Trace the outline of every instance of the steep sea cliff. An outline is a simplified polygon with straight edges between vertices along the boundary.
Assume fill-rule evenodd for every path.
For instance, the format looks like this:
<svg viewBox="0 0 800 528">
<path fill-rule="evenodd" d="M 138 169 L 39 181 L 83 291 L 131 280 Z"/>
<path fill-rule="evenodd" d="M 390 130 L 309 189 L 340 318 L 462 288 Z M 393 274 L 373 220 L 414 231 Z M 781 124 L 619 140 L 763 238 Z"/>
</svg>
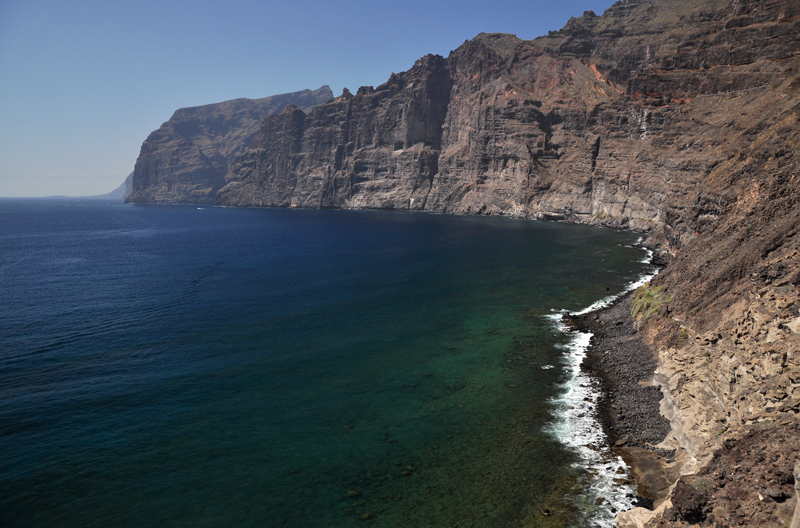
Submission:
<svg viewBox="0 0 800 528">
<path fill-rule="evenodd" d="M 653 512 L 642 509 L 619 515 L 620 526 L 680 525 L 685 521 L 710 526 L 784 526 L 798 502 L 791 488 L 800 406 L 800 234 L 800 159 L 800 4 L 789 0 L 746 2 L 738 0 L 630 0 L 616 3 L 599 16 L 591 12 L 570 20 L 563 29 L 529 42 L 502 34 L 481 34 L 444 57 L 428 55 L 376 88 L 362 86 L 308 112 L 293 105 L 265 119 L 253 144 L 234 159 L 214 200 L 218 205 L 320 208 L 421 210 L 461 214 L 502 215 L 610 226 L 641 231 L 661 262 L 670 262 L 659 276 L 638 292 L 639 307 L 627 322 L 654 357 L 657 369 L 650 383 L 662 392 L 661 412 L 670 422 L 670 433 L 656 447 L 676 454 L 661 461 L 675 478 Z"/>
<path fill-rule="evenodd" d="M 177 110 L 170 119 L 144 141 L 134 169 L 131 188 L 125 198 L 127 203 L 170 203 L 211 204 L 222 186 L 231 161 L 244 148 L 250 145 L 260 129 L 260 123 L 267 115 L 284 109 L 288 103 L 307 110 L 334 97 L 329 87 L 324 86 L 316 90 L 307 90 L 257 99 L 240 98 L 224 102 Z"/>
</svg>

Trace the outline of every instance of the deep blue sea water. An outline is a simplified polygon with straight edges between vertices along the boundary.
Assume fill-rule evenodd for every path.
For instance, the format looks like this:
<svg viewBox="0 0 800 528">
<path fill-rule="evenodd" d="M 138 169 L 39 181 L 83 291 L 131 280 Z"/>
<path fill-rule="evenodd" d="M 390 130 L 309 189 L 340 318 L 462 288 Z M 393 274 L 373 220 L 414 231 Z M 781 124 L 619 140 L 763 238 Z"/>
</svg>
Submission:
<svg viewBox="0 0 800 528">
<path fill-rule="evenodd" d="M 268 526 L 284 527 L 425 527 L 586 526 L 614 519 L 597 501 L 578 453 L 553 432 L 560 413 L 558 398 L 572 378 L 567 335 L 558 331 L 550 316 L 554 309 L 578 310 L 623 289 L 647 271 L 633 234 L 588 227 L 497 218 L 459 217 L 408 213 L 136 206 L 95 202 L 5 199 L 0 208 L 0 527 Z M 554 516 L 542 517 L 542 507 L 554 508 Z"/>
</svg>

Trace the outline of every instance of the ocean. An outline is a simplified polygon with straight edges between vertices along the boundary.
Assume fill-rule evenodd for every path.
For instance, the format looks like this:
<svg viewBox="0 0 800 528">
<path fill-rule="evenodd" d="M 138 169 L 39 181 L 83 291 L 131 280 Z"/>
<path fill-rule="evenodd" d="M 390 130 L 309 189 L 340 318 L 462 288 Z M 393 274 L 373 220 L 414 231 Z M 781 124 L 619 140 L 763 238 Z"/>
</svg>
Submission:
<svg viewBox="0 0 800 528">
<path fill-rule="evenodd" d="M 633 488 L 619 479 L 624 463 L 607 450 L 593 412 L 597 389 L 578 367 L 588 336 L 569 334 L 557 321 L 561 311 L 578 311 L 618 294 L 652 272 L 635 234 L 591 227 L 511 219 L 393 212 L 215 208 L 192 206 L 138 206 L 88 201 L 1 199 L 0 214 L 0 526 L 11 527 L 267 526 L 272 527 L 465 527 L 612 526 L 614 510 L 632 505 Z"/>
</svg>

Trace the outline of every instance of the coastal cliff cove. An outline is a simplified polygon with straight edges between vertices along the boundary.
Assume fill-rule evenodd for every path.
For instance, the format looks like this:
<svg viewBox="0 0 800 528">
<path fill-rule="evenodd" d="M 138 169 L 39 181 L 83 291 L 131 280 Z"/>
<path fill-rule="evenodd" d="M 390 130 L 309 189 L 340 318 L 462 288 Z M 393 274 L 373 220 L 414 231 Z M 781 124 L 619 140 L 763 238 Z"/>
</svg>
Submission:
<svg viewBox="0 0 800 528">
<path fill-rule="evenodd" d="M 589 11 L 534 41 L 483 32 L 445 56 L 426 55 L 382 84 L 334 95 L 329 87 L 181 109 L 144 141 L 123 203 L 4 199 L 0 227 L 0 272 L 5 290 L 0 312 L 0 417 L 0 525 L 6 526 L 583 527 L 800 527 L 800 3 L 795 0 L 621 0 L 599 14 Z"/>
<path fill-rule="evenodd" d="M 204 203 L 231 206 L 325 209 L 378 209 L 512 217 L 595 225 L 638 232 L 663 271 L 607 312 L 565 318 L 564 327 L 595 334 L 584 365 L 604 387 L 597 415 L 614 452 L 625 459 L 642 500 L 636 508 L 616 514 L 617 526 L 773 526 L 800 525 L 797 501 L 800 394 L 800 217 L 800 133 L 800 3 L 793 0 L 629 0 L 613 3 L 601 16 L 589 10 L 560 29 L 528 42 L 507 34 L 480 34 L 444 57 L 430 54 L 377 87 L 365 86 L 307 109 L 295 104 L 265 118 L 257 135 L 232 158 L 217 192 L 204 194 Z M 151 141 L 146 141 L 135 167 L 129 203 L 184 202 L 191 199 L 171 170 L 153 170 L 154 160 L 171 158 L 168 144 Z M 562 526 L 547 516 L 525 522 Z M 172 192 L 154 199 L 153 188 Z"/>
<path fill-rule="evenodd" d="M 385 212 L 130 206 L 90 202 L 82 208 L 60 202 L 15 200 L 3 203 L 2 262 L 7 284 L 3 306 L 1 410 L 9 419 L 0 440 L 4 471 L 0 474 L 0 523 L 4 526 L 363 526 L 589 526 L 613 523 L 613 513 L 636 504 L 636 491 L 626 477 L 624 460 L 607 448 L 594 414 L 598 385 L 576 375 L 581 352 L 578 336 L 560 331 L 560 310 L 578 311 L 652 272 L 634 234 L 612 230 L 514 219 Z"/>
</svg>

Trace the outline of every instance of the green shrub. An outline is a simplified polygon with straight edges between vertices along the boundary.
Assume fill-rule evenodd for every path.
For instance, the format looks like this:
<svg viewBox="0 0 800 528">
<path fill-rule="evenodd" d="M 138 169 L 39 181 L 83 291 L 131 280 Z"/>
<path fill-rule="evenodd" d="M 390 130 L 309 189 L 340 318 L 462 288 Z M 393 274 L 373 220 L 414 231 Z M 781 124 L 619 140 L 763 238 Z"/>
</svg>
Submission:
<svg viewBox="0 0 800 528">
<path fill-rule="evenodd" d="M 681 327 L 681 329 L 679 335 L 679 345 L 681 345 L 685 342 L 686 342 L 689 337 L 688 330 L 686 327 Z"/>
<path fill-rule="evenodd" d="M 660 309 L 662 305 L 669 305 L 674 298 L 674 294 L 670 295 L 662 295 L 663 286 L 659 286 L 651 288 L 649 283 L 646 284 L 637 289 L 632 300 L 632 316 L 635 318 L 641 314 L 641 319 L 644 321 L 654 313 Z"/>
</svg>

